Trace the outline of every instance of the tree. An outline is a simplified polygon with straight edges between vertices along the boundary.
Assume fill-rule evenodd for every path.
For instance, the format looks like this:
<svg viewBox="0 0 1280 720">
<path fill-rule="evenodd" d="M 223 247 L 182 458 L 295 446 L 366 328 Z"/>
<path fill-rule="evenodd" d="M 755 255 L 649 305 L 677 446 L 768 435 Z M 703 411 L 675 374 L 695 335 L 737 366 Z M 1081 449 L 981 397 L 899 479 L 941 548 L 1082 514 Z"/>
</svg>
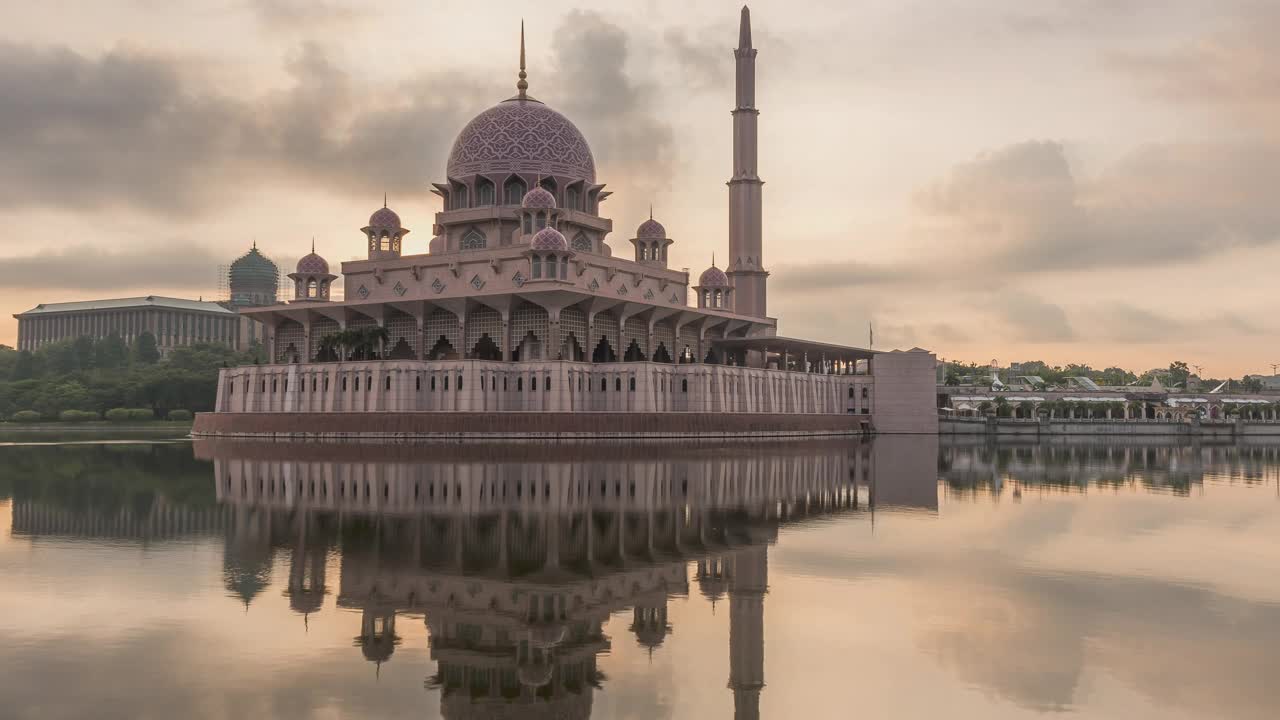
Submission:
<svg viewBox="0 0 1280 720">
<path fill-rule="evenodd" d="M 133 349 L 134 359 L 141 364 L 152 365 L 159 361 L 161 356 L 157 344 L 155 336 L 150 331 L 144 331 L 136 339 Z"/>
<path fill-rule="evenodd" d="M 10 376 L 13 381 L 26 380 L 34 377 L 35 372 L 34 359 L 33 353 L 25 350 L 18 353 L 13 366 Z"/>
<path fill-rule="evenodd" d="M 1179 361 L 1175 361 L 1169 365 L 1168 372 L 1169 384 L 1184 387 L 1190 374 L 1189 366 L 1185 362 Z"/>
<path fill-rule="evenodd" d="M 129 354 L 127 346 L 118 334 L 113 333 L 95 344 L 94 365 L 99 368 L 106 369 L 122 368 L 127 364 Z"/>
</svg>

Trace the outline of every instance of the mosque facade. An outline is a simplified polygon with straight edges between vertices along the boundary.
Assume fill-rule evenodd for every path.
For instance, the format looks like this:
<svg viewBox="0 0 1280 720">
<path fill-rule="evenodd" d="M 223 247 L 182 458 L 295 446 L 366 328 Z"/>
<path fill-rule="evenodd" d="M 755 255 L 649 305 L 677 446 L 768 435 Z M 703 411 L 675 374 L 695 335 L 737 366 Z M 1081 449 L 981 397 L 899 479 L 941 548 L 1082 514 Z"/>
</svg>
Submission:
<svg viewBox="0 0 1280 720">
<path fill-rule="evenodd" d="M 382 434 L 431 434 L 429 415 L 475 413 L 477 430 L 501 413 L 613 413 L 633 416 L 609 425 L 608 432 L 632 433 L 638 416 L 664 416 L 674 432 L 700 432 L 689 415 L 747 413 L 774 418 L 770 427 L 801 432 L 936 432 L 933 355 L 923 350 L 883 352 L 779 336 L 777 320 L 768 314 L 762 219 L 762 181 L 758 173 L 755 59 L 749 12 L 743 8 L 737 49 L 727 260 L 694 276 L 668 266 L 673 237 L 652 215 L 632 232 L 628 257 L 616 257 L 607 241 L 614 224 L 600 212 L 611 192 L 598 177 L 590 145 L 572 121 L 529 94 L 522 33 L 517 94 L 480 113 L 461 130 L 449 155 L 445 180 L 432 186 L 442 200 L 425 253 L 411 251 L 410 228 L 385 202 L 361 229 L 368 257 L 342 263 L 340 276 L 313 250 L 291 273 L 294 301 L 239 310 L 263 326 L 270 362 L 222 371 L 216 412 L 197 418 L 197 434 L 281 434 L 271 423 L 288 422 L 292 433 L 364 434 L 398 415 Z M 351 433 L 334 416 L 376 412 Z M 794 425 L 800 415 L 826 418 Z M 332 300 L 340 281 L 343 301 Z"/>
</svg>

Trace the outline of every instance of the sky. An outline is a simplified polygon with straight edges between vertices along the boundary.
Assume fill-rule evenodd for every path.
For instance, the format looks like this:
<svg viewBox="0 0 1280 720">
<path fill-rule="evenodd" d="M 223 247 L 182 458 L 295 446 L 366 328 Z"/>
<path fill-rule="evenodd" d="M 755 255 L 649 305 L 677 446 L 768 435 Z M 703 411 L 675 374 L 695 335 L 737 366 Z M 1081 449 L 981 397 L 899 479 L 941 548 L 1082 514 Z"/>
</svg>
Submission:
<svg viewBox="0 0 1280 720">
<path fill-rule="evenodd" d="M 1271 39 L 1280 35 L 1280 4 L 1247 0 L 761 0 L 751 4 L 758 68 L 766 266 L 771 270 L 769 308 L 783 334 L 865 347 L 872 325 L 877 349 L 922 346 L 949 360 L 1078 362 L 1143 370 L 1183 359 L 1215 377 L 1271 372 L 1279 326 L 1267 269 L 1280 265 L 1280 67 Z M 614 3 L 537 2 L 433 0 L 123 0 L 0 2 L 0 344 L 15 342 L 16 314 L 39 303 L 148 294 L 216 298 L 218 268 L 253 244 L 289 267 L 314 244 L 332 262 L 360 257 L 364 221 L 386 196 L 410 229 L 407 252 L 425 252 L 439 201 L 428 184 L 441 181 L 452 140 L 471 117 L 514 92 L 520 20 L 527 28 L 530 93 L 573 119 L 591 143 L 600 179 L 614 192 L 601 209 L 616 225 L 609 244 L 622 257 L 651 203 L 673 239 L 670 264 L 699 272 L 727 248 L 727 188 L 731 155 L 732 57 L 739 3 L 654 0 Z"/>
</svg>

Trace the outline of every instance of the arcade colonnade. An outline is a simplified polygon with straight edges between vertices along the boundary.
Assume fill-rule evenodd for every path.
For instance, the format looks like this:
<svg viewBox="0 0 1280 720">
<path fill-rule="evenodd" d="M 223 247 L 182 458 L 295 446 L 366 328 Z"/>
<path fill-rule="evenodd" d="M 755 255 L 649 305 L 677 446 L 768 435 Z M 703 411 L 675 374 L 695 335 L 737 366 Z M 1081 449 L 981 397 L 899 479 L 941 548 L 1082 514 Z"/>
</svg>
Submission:
<svg viewBox="0 0 1280 720">
<path fill-rule="evenodd" d="M 807 372 L 696 363 L 623 362 L 601 363 L 558 361 L 503 362 L 476 360 L 431 361 L 388 360 L 372 361 L 244 366 L 222 370 L 217 406 L 219 412 L 247 413 L 322 412 L 522 411 L 721 412 L 812 414 L 873 414 L 876 402 L 873 376 Z"/>
<path fill-rule="evenodd" d="M 479 359 L 513 361 L 543 360 L 691 362 L 695 361 L 720 362 L 709 341 L 745 332 L 750 322 L 693 312 L 686 308 L 657 308 L 638 305 L 630 314 L 616 304 L 612 308 L 592 310 L 588 300 L 565 308 L 504 297 L 489 305 L 463 299 L 445 305 L 413 302 L 399 306 L 376 304 L 363 308 L 359 306 L 317 306 L 295 311 L 281 311 L 271 329 L 271 357 L 277 363 L 338 359 L 324 341 L 348 329 L 385 328 L 388 340 L 382 354 L 389 359 L 445 360 L 450 359 Z"/>
</svg>

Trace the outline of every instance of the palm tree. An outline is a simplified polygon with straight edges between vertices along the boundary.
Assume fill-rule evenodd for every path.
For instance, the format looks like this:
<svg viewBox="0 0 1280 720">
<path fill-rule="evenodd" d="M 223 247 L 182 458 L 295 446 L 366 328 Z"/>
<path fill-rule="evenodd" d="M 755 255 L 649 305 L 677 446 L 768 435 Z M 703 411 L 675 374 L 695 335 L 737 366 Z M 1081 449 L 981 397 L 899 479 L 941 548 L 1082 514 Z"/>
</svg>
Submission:
<svg viewBox="0 0 1280 720">
<path fill-rule="evenodd" d="M 371 357 L 366 359 L 373 359 L 384 358 L 386 346 L 389 342 L 390 338 L 389 334 L 386 328 L 381 326 L 366 327 L 363 332 L 366 348 Z M 374 352 L 375 346 L 378 351 Z"/>
</svg>

